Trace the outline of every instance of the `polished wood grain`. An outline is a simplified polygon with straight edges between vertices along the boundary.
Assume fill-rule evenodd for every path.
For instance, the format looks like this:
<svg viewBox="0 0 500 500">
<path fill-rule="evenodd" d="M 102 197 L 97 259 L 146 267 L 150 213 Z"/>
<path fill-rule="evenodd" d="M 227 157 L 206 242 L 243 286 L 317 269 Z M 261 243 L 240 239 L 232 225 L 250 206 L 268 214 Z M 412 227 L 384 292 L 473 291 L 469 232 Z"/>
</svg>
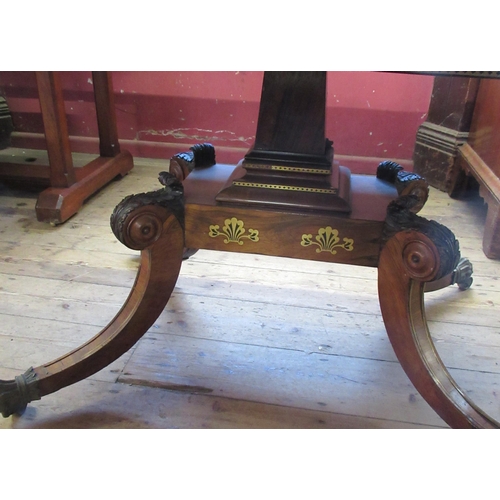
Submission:
<svg viewBox="0 0 500 500">
<path fill-rule="evenodd" d="M 499 428 L 500 424 L 478 408 L 464 393 L 451 376 L 439 356 L 429 330 L 425 314 L 423 297 L 426 281 L 432 281 L 439 269 L 439 254 L 433 242 L 423 234 L 409 231 L 396 234 L 386 245 L 382 251 L 379 266 L 379 297 L 382 314 L 392 345 L 405 371 L 419 392 L 443 419 L 453 428 Z"/>
<path fill-rule="evenodd" d="M 267 71 L 264 75 L 255 143 L 245 157 L 248 162 L 257 161 L 297 164 L 314 168 L 330 170 L 330 160 L 327 155 L 325 129 L 326 72 L 314 71 L 280 72 Z"/>
</svg>

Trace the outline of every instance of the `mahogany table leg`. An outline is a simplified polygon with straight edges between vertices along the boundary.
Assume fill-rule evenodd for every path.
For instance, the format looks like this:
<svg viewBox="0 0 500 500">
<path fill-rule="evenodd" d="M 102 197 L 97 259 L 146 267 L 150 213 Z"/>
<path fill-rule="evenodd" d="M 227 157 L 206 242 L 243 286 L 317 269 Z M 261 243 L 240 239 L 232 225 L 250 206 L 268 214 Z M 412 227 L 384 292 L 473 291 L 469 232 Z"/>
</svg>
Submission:
<svg viewBox="0 0 500 500">
<path fill-rule="evenodd" d="M 398 232 L 388 231 L 388 240 L 381 252 L 379 263 L 379 297 L 382 314 L 389 337 L 400 363 L 415 387 L 432 408 L 453 428 L 499 428 L 500 424 L 492 419 L 473 404 L 455 382 L 444 365 L 437 352 L 429 332 L 425 314 L 423 297 L 426 283 L 441 279 L 453 270 L 459 257 L 458 245 L 453 234 L 445 227 L 407 212 L 400 199 L 389 209 L 388 224 L 394 231 L 398 224 L 393 223 L 396 218 L 402 223 Z"/>
<path fill-rule="evenodd" d="M 180 270 L 184 245 L 184 232 L 182 188 L 174 183 L 159 191 L 127 197 L 115 210 L 112 217 L 112 227 L 118 239 L 131 248 L 141 250 L 141 263 L 135 283 L 127 300 L 117 315 L 100 333 L 83 345 L 56 360 L 29 370 L 11 381 L 0 381 L 0 411 L 4 417 L 23 411 L 28 403 L 88 377 L 108 365 L 132 347 L 151 326 L 163 310 L 173 290 Z"/>
</svg>

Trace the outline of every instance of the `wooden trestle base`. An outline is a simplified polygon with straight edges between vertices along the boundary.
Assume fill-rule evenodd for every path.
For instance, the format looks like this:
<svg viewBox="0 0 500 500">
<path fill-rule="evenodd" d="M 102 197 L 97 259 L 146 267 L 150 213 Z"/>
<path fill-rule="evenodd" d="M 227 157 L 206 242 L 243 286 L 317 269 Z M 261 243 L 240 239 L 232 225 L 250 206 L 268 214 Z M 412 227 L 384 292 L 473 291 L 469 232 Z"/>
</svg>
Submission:
<svg viewBox="0 0 500 500">
<path fill-rule="evenodd" d="M 33 165 L 10 161 L 0 163 L 0 177 L 10 180 L 21 181 L 25 184 L 48 185 L 47 189 L 41 192 L 36 205 L 37 221 L 61 224 L 77 213 L 86 200 L 113 179 L 125 176 L 133 167 L 133 157 L 126 151 L 121 151 L 118 136 L 115 112 L 112 80 L 110 72 L 92 72 L 99 139 L 99 156 L 82 168 L 74 168 L 64 102 L 63 89 L 59 72 L 37 72 L 36 77 L 44 128 L 45 141 L 47 146 L 48 164 L 39 164 Z"/>
<path fill-rule="evenodd" d="M 125 304 L 112 322 L 87 343 L 56 360 L 34 368 L 10 381 L 0 381 L 0 411 L 4 417 L 23 411 L 28 403 L 85 378 L 107 366 L 132 347 L 152 325 L 165 307 L 173 290 L 184 258 L 198 249 L 242 252 L 377 267 L 379 272 L 379 300 L 387 332 L 401 365 L 420 394 L 448 425 L 455 428 L 498 428 L 499 424 L 476 407 L 456 384 L 439 358 L 428 330 L 423 303 L 423 293 L 457 283 L 463 290 L 471 285 L 472 265 L 465 259 L 461 259 L 458 243 L 451 231 L 439 224 L 416 215 L 425 202 L 428 194 L 425 182 L 418 176 L 406 173 L 394 162 L 385 162 L 380 165 L 376 176 L 351 176 L 350 213 L 286 208 L 263 204 L 222 203 L 216 200 L 217 194 L 232 180 L 244 174 L 238 166 L 216 164 L 213 146 L 204 143 L 172 158 L 169 172 L 162 172 L 159 177 L 163 187 L 159 190 L 126 197 L 116 208 L 111 218 L 111 226 L 117 238 L 128 247 L 141 251 L 141 263 L 135 283 Z"/>
<path fill-rule="evenodd" d="M 88 198 L 115 178 L 123 178 L 133 167 L 133 156 L 127 151 L 122 151 L 115 156 L 109 157 L 99 156 L 85 166 L 75 170 L 76 181 L 68 187 L 49 187 L 42 191 L 37 199 L 36 208 L 37 221 L 48 222 L 54 224 L 61 224 L 77 213 Z"/>
</svg>

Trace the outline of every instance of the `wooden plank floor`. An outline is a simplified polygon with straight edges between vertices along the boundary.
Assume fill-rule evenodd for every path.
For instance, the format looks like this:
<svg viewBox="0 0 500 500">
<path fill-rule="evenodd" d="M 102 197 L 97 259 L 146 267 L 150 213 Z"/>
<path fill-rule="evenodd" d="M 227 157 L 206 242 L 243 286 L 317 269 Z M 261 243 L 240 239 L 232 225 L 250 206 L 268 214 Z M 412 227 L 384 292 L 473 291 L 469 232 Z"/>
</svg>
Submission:
<svg viewBox="0 0 500 500">
<path fill-rule="evenodd" d="M 0 419 L 0 428 L 443 428 L 447 427 L 413 388 L 397 361 L 385 333 L 377 298 L 377 271 L 373 269 L 259 256 L 201 251 L 184 263 L 173 295 L 162 315 L 136 346 L 110 366 L 86 380 L 30 404 L 24 415 Z M 138 254 L 117 242 L 109 227 L 109 217 L 116 204 L 128 194 L 158 189 L 157 173 L 168 168 L 168 162 L 136 160 L 135 168 L 126 178 L 110 184 L 87 202 L 79 214 L 58 228 L 37 222 L 34 210 L 37 194 L 0 185 L 0 379 L 10 379 L 31 367 L 50 361 L 90 338 L 111 320 L 127 296 L 138 267 Z M 457 201 L 434 189 L 421 215 L 438 220 L 454 231 L 460 241 L 463 255 L 469 257 L 475 266 L 473 289 L 461 293 L 456 286 L 426 296 L 428 317 L 438 350 L 454 377 L 475 402 L 500 421 L 500 262 L 488 260 L 480 250 L 485 211 L 481 200 Z"/>
</svg>

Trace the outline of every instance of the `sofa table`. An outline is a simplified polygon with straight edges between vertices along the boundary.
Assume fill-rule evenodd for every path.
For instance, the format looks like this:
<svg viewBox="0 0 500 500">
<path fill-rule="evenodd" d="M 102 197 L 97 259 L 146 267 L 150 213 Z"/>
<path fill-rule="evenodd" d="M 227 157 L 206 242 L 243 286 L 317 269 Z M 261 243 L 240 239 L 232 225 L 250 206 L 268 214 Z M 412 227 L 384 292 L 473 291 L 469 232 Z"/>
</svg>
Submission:
<svg viewBox="0 0 500 500">
<path fill-rule="evenodd" d="M 386 330 L 400 363 L 417 390 L 449 426 L 459 428 L 498 428 L 499 424 L 474 405 L 453 380 L 437 353 L 428 329 L 423 302 L 424 293 L 456 283 L 462 290 L 471 286 L 472 265 L 460 256 L 459 246 L 452 232 L 444 226 L 416 215 L 428 198 L 428 186 L 420 176 L 404 171 L 397 163 L 386 161 L 378 166 L 377 175 L 353 175 L 334 160 L 332 143 L 326 138 L 324 129 L 326 72 L 266 72 L 264 79 L 255 144 L 237 166 L 216 163 L 214 148 L 209 144 L 199 144 L 171 159 L 169 172 L 160 172 L 159 179 L 163 187 L 157 190 L 128 196 L 115 209 L 111 218 L 112 231 L 123 244 L 141 252 L 141 263 L 135 283 L 125 304 L 111 323 L 85 344 L 56 360 L 28 370 L 13 380 L 0 381 L 0 410 L 5 417 L 23 410 L 28 403 L 85 378 L 102 369 L 130 349 L 153 324 L 165 307 L 174 288 L 183 261 L 199 249 L 252 253 L 348 264 L 378 268 L 379 299 Z"/>
</svg>

